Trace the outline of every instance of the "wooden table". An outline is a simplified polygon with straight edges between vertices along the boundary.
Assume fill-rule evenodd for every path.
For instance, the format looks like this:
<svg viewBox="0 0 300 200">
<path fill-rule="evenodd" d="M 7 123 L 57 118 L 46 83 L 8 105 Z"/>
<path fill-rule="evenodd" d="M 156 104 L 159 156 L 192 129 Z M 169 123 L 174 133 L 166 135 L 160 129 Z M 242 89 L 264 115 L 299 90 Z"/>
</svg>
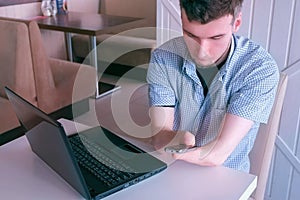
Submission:
<svg viewBox="0 0 300 200">
<path fill-rule="evenodd" d="M 69 60 L 73 61 L 72 47 L 71 36 L 72 38 L 72 33 L 77 34 L 89 35 L 89 42 L 90 60 L 90 64 L 95 67 L 98 72 L 97 54 L 98 56 L 97 49 L 96 36 L 101 34 L 106 33 L 113 29 L 117 28 L 121 30 L 124 30 L 136 27 L 141 23 L 144 23 L 144 20 L 140 18 L 129 17 L 108 15 L 100 14 L 89 13 L 75 12 L 68 12 L 66 13 L 58 14 L 54 16 L 50 17 L 39 16 L 31 18 L 31 20 L 35 20 L 38 24 L 41 29 L 45 29 L 57 31 L 61 31 L 65 33 L 66 44 L 67 48 L 67 55 Z M 96 84 L 97 91 L 96 98 L 99 96 L 99 92 L 98 84 Z"/>
</svg>

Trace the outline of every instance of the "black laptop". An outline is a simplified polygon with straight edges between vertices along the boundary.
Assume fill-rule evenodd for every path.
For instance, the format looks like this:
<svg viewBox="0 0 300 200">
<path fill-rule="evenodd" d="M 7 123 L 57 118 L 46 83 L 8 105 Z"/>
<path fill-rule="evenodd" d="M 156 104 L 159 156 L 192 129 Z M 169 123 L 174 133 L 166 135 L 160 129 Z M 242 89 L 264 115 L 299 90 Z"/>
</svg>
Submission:
<svg viewBox="0 0 300 200">
<path fill-rule="evenodd" d="M 26 136 L 30 144 L 32 151 L 36 154 L 85 198 L 88 199 L 100 199 L 141 181 L 166 169 L 167 165 L 163 162 L 106 129 L 102 127 L 96 127 L 68 136 L 66 134 L 61 124 L 31 104 L 11 90 L 5 86 L 6 93 L 16 113 L 21 124 L 27 129 Z"/>
</svg>

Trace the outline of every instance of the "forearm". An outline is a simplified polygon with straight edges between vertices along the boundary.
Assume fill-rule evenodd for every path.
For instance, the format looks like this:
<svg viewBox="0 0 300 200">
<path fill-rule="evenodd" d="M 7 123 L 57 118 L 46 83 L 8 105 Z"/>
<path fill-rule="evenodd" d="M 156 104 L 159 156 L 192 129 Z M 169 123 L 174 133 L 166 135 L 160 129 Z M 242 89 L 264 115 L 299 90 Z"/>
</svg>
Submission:
<svg viewBox="0 0 300 200">
<path fill-rule="evenodd" d="M 244 138 L 251 128 L 253 126 L 254 122 L 250 120 L 231 114 L 227 113 L 225 116 L 223 123 L 221 126 L 220 131 L 218 136 L 213 143 L 208 145 L 208 148 L 205 147 L 205 149 L 201 151 L 205 154 L 206 150 L 211 150 L 209 155 L 208 153 L 207 158 L 209 161 L 213 161 L 218 165 L 223 164 L 225 161 L 235 149 L 241 141 Z"/>
<path fill-rule="evenodd" d="M 204 146 L 197 149 L 198 159 L 198 164 L 202 165 L 211 166 L 215 166 L 222 165 L 225 161 L 230 155 L 233 151 L 236 146 L 235 144 L 230 145 L 226 143 L 227 142 L 220 139 L 215 139 L 215 140 Z"/>
<path fill-rule="evenodd" d="M 175 158 L 185 160 L 185 161 L 200 165 L 211 166 L 222 165 L 225 161 L 248 132 L 253 125 L 253 121 L 248 120 L 231 114 L 226 114 L 224 121 L 221 126 L 219 133 L 216 139 L 209 143 L 201 147 L 196 148 L 196 150 L 180 155 L 174 155 Z"/>
<path fill-rule="evenodd" d="M 156 149 L 160 149 L 166 145 L 171 142 L 172 139 L 176 136 L 176 132 L 172 131 L 173 126 L 174 114 L 174 108 L 170 107 L 151 107 L 150 109 L 151 127 L 152 135 L 152 139 L 151 143 Z"/>
<path fill-rule="evenodd" d="M 161 149 L 167 146 L 181 144 L 186 144 L 194 146 L 193 145 L 195 144 L 195 140 L 194 135 L 187 131 L 174 131 L 173 129 L 174 113 L 174 108 L 172 107 L 151 107 L 150 111 L 151 125 L 153 137 L 152 135 L 152 145 L 157 149 Z"/>
</svg>

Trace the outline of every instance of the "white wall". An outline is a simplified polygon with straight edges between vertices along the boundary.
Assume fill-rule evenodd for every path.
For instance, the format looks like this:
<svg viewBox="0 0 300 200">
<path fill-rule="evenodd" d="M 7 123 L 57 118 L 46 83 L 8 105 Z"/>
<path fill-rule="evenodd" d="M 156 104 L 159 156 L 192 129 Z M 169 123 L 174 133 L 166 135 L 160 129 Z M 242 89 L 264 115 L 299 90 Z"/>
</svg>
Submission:
<svg viewBox="0 0 300 200">
<path fill-rule="evenodd" d="M 73 11 L 80 12 L 97 13 L 99 12 L 99 4 L 100 0 L 68 0 L 67 2 L 68 6 L 68 10 Z"/>
</svg>

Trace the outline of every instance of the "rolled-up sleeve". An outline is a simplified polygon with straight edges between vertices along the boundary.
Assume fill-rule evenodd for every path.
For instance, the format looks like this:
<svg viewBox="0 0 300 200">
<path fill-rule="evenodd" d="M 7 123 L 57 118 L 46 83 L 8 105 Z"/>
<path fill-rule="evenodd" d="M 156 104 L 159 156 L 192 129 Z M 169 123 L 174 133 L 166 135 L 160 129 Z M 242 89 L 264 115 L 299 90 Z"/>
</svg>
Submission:
<svg viewBox="0 0 300 200">
<path fill-rule="evenodd" d="M 149 102 L 150 106 L 174 106 L 175 104 L 175 95 L 170 83 L 166 70 L 165 63 L 162 58 L 163 54 L 164 54 L 163 51 L 157 50 L 152 53 L 150 62 L 147 74 L 147 81 L 149 85 Z"/>
<path fill-rule="evenodd" d="M 264 65 L 263 67 L 255 68 L 248 74 L 243 78 L 243 82 L 238 83 L 236 84 L 240 84 L 239 90 L 235 91 L 230 100 L 228 108 L 228 112 L 242 117 L 250 120 L 262 123 L 267 123 L 274 101 L 277 89 L 279 78 L 279 72 L 277 66 L 274 67 L 275 63 L 271 62 L 267 62 L 265 63 L 251 63 L 254 65 Z"/>
</svg>

